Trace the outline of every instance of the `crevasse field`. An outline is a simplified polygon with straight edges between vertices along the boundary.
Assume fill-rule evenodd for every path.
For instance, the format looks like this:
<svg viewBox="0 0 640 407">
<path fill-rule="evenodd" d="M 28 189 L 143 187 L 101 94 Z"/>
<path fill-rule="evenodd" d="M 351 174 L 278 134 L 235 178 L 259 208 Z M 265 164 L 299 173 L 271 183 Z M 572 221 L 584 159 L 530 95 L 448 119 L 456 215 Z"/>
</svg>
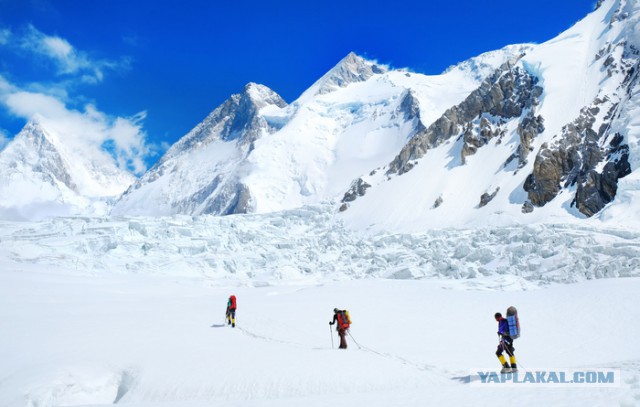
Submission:
<svg viewBox="0 0 640 407">
<path fill-rule="evenodd" d="M 227 217 L 177 217 L 154 219 L 60 218 L 50 221 L 23 223 L 4 222 L 0 229 L 0 406 L 101 406 L 111 404 L 130 406 L 355 406 L 493 405 L 504 400 L 516 400 L 518 405 L 640 406 L 640 276 L 640 233 L 619 227 L 597 227 L 592 224 L 534 225 L 493 228 L 432 230 L 421 234 L 362 234 L 344 228 L 325 207 L 314 207 L 276 214 Z M 483 385 L 475 370 L 499 370 L 494 352 L 498 342 L 493 314 L 514 304 L 519 310 L 523 335 L 515 343 L 521 373 L 543 369 L 617 369 L 619 385 Z M 334 307 L 349 309 L 353 322 L 346 352 L 337 349 L 338 337 L 328 326 Z M 225 302 L 231 293 L 238 297 L 237 328 L 224 326 Z"/>
</svg>

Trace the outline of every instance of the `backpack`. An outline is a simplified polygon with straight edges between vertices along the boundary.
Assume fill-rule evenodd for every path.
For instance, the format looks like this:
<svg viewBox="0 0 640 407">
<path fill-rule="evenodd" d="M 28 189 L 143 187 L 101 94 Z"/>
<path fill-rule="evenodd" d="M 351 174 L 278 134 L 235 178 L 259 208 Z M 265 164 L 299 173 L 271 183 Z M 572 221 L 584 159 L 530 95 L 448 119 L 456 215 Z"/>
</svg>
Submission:
<svg viewBox="0 0 640 407">
<path fill-rule="evenodd" d="M 235 309 L 237 308 L 236 303 L 236 297 L 235 295 L 231 295 L 230 298 L 230 304 L 229 309 Z"/>
<path fill-rule="evenodd" d="M 342 329 L 344 330 L 349 329 L 351 322 L 350 316 L 347 310 L 339 310 L 337 314 L 337 318 L 338 326 Z"/>
<path fill-rule="evenodd" d="M 517 310 L 514 306 L 510 306 L 507 310 L 506 315 L 507 313 L 507 320 L 509 328 L 509 334 L 512 339 L 516 339 L 520 337 L 521 332 Z"/>
</svg>

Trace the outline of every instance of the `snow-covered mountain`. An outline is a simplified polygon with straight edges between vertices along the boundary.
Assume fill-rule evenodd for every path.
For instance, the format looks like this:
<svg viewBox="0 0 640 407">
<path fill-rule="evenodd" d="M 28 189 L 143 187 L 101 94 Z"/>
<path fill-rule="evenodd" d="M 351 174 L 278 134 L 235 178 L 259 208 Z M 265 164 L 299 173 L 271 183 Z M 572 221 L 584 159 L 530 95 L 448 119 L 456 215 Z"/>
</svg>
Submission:
<svg viewBox="0 0 640 407">
<path fill-rule="evenodd" d="M 109 207 L 105 199 L 120 195 L 135 179 L 132 175 L 119 169 L 112 158 L 106 153 L 96 150 L 89 155 L 72 148 L 62 140 L 62 135 L 48 129 L 39 120 L 33 119 L 23 129 L 0 153 L 0 217 L 6 219 L 34 219 L 55 216 L 65 216 L 79 214 L 105 215 Z"/>
<path fill-rule="evenodd" d="M 350 53 L 289 106 L 265 85 L 248 84 L 241 93 L 230 98 L 172 147 L 162 159 L 125 193 L 112 211 L 115 215 L 225 214 L 256 212 L 261 213 L 293 208 L 333 199 L 342 195 L 355 177 L 392 159 L 407 141 L 452 105 L 460 102 L 503 62 L 520 54 L 531 46 L 521 45 L 485 54 L 457 66 L 438 76 L 427 76 L 402 70 L 394 70 Z"/>
<path fill-rule="evenodd" d="M 490 222 L 499 224 L 513 222 L 562 221 L 585 218 L 597 214 L 600 219 L 611 219 L 631 210 L 637 214 L 639 204 L 638 139 L 638 70 L 640 50 L 640 34 L 636 28 L 640 19 L 640 2 L 633 0 L 603 1 L 596 10 L 558 37 L 534 47 L 524 55 L 501 66 L 462 102 L 454 105 L 412 138 L 392 160 L 357 179 L 343 199 L 344 219 L 353 226 L 409 231 L 441 226 L 460 226 Z"/>
<path fill-rule="evenodd" d="M 202 213 L 212 213 L 222 215 L 248 212 L 251 204 L 250 192 L 242 177 L 250 171 L 246 158 L 254 150 L 256 141 L 265 135 L 272 133 L 282 126 L 279 118 L 282 110 L 287 104 L 281 97 L 265 86 L 249 83 L 240 94 L 233 95 L 185 136 L 172 146 L 162 158 L 133 185 L 123 195 L 113 210 L 113 214 L 140 215 L 163 215 L 179 213 L 197 214 Z"/>
<path fill-rule="evenodd" d="M 441 75 L 429 76 L 391 68 L 350 53 L 289 105 L 268 87 L 252 83 L 222 104 L 176 144 L 119 198 L 110 213 L 119 216 L 137 216 L 266 213 L 333 201 L 341 219 L 353 227 L 412 232 L 435 227 L 493 224 L 581 221 L 588 217 L 608 221 L 632 212 L 639 215 L 638 180 L 637 76 L 640 45 L 638 0 L 605 0 L 587 17 L 554 39 L 540 45 L 513 45 L 475 57 L 449 68 Z M 115 177 L 113 172 L 71 170 L 69 177 L 57 178 L 62 165 L 53 166 L 45 173 L 84 200 L 92 196 L 80 187 Z M 12 162 L 12 154 L 3 153 L 3 161 Z M 27 194 L 21 205 L 31 205 Z M 88 174 L 81 183 L 78 174 Z M 80 166 L 73 159 L 68 165 Z"/>
</svg>

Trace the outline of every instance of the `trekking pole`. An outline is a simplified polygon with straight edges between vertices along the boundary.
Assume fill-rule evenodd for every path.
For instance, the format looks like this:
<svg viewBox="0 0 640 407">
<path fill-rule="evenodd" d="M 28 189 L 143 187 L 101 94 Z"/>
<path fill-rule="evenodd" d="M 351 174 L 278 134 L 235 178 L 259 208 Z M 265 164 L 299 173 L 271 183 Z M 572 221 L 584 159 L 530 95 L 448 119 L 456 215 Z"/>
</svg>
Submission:
<svg viewBox="0 0 640 407">
<path fill-rule="evenodd" d="M 359 344 L 352 335 L 349 330 L 345 330 L 352 339 L 355 344 L 361 349 L 362 349 L 364 348 L 360 345 Z"/>
<path fill-rule="evenodd" d="M 329 329 L 330 327 L 330 333 L 332 346 L 332 350 L 334 348 L 334 344 L 332 332 L 332 328 L 330 324 Z"/>
</svg>

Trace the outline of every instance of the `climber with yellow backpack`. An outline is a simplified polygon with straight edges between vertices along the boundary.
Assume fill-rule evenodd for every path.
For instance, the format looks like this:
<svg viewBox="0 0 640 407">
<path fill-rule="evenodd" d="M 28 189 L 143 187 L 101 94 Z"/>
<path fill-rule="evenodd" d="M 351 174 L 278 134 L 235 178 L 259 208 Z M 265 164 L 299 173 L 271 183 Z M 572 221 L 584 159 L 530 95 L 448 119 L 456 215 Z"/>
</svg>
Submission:
<svg viewBox="0 0 640 407">
<path fill-rule="evenodd" d="M 340 349 L 347 349 L 346 336 L 347 331 L 350 327 L 351 321 L 349 314 L 347 310 L 339 310 L 338 308 L 334 308 L 334 315 L 333 320 L 329 323 L 330 325 L 337 324 L 337 328 L 336 329 L 339 335 L 340 339 Z"/>
</svg>

